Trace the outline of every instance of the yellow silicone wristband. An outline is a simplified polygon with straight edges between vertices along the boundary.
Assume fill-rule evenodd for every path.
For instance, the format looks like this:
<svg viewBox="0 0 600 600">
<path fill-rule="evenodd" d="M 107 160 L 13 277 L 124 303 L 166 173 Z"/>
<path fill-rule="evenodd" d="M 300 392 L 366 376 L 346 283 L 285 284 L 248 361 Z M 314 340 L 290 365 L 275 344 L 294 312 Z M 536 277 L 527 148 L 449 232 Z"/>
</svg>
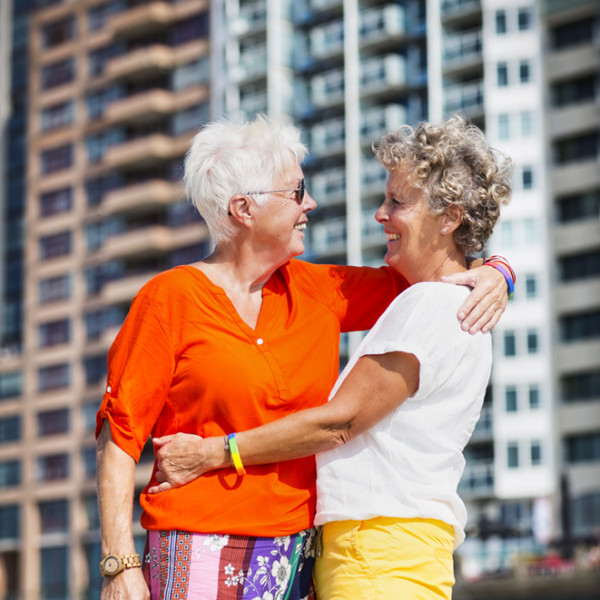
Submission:
<svg viewBox="0 0 600 600">
<path fill-rule="evenodd" d="M 238 475 L 245 475 L 246 473 L 239 452 L 236 439 L 236 435 L 237 434 L 233 433 L 228 436 L 231 459 Z"/>
</svg>

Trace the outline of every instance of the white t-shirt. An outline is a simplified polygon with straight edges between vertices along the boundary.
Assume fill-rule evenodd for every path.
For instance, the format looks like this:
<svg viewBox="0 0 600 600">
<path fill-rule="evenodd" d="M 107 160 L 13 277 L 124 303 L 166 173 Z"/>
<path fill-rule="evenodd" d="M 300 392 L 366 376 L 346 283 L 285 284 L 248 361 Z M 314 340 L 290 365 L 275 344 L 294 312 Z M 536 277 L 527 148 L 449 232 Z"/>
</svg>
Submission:
<svg viewBox="0 0 600 600">
<path fill-rule="evenodd" d="M 490 333 L 471 335 L 461 329 L 456 313 L 470 290 L 466 287 L 434 282 L 424 282 L 412 286 L 396 298 L 362 341 L 332 390 L 331 398 L 358 359 L 364 355 L 399 351 L 414 354 L 420 362 L 420 378 L 417 392 L 376 425 L 343 446 L 317 455 L 317 525 L 338 520 L 364 520 L 380 516 L 406 518 L 434 518 L 452 525 L 455 530 L 455 547 L 464 541 L 465 507 L 457 493 L 457 486 L 464 469 L 463 449 L 470 437 L 478 419 L 491 369 L 491 338 Z"/>
</svg>

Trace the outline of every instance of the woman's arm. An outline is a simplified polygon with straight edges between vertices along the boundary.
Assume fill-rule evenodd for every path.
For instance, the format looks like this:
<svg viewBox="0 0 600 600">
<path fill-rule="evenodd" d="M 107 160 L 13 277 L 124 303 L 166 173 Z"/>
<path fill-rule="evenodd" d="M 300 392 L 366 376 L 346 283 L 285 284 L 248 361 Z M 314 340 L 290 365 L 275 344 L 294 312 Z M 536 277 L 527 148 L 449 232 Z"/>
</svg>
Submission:
<svg viewBox="0 0 600 600">
<path fill-rule="evenodd" d="M 279 462 L 308 456 L 337 447 L 370 428 L 395 409 L 418 389 L 419 379 L 419 363 L 415 355 L 399 352 L 393 352 L 380 355 L 368 355 L 361 357 L 346 378 L 331 401 L 319 407 L 304 410 L 255 429 L 237 433 L 236 438 L 242 462 L 246 466 Z M 224 438 L 202 438 L 186 433 L 154 439 L 158 465 L 157 480 L 161 483 L 148 489 L 151 494 L 179 487 L 195 479 L 205 472 L 230 466 L 229 456 L 224 447 Z"/>
<path fill-rule="evenodd" d="M 112 438 L 108 421 L 104 420 L 97 440 L 97 486 L 102 538 L 102 557 L 108 554 L 125 555 L 136 554 L 132 530 L 132 517 L 135 461 L 115 444 Z M 151 598 L 141 568 L 129 568 L 113 577 L 104 580 L 101 596 L 101 600 L 145 600 Z"/>
</svg>

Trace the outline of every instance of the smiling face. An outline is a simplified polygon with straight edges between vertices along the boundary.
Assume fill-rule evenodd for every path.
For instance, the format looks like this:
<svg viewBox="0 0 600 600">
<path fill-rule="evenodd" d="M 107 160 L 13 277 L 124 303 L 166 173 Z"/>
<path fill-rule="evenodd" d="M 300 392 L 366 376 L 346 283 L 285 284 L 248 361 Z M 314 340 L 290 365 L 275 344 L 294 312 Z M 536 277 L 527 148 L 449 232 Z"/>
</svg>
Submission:
<svg viewBox="0 0 600 600">
<path fill-rule="evenodd" d="M 386 196 L 375 217 L 377 221 L 383 225 L 388 240 L 385 261 L 390 267 L 399 272 L 411 283 L 435 279 L 436 253 L 440 253 L 449 240 L 444 241 L 442 218 L 431 213 L 424 198 L 424 190 L 410 186 L 407 180 L 408 171 L 403 167 L 389 173 L 386 188 Z"/>
<path fill-rule="evenodd" d="M 296 201 L 294 189 L 298 188 L 304 176 L 300 165 L 296 162 L 294 166 L 279 177 L 273 186 L 273 190 L 286 190 L 267 194 L 268 197 L 264 203 L 255 205 L 256 222 L 254 230 L 254 240 L 260 247 L 274 253 L 283 262 L 300 255 L 305 251 L 304 241 L 306 225 L 308 220 L 307 213 L 315 209 L 317 204 L 306 190 L 301 204 Z"/>
</svg>

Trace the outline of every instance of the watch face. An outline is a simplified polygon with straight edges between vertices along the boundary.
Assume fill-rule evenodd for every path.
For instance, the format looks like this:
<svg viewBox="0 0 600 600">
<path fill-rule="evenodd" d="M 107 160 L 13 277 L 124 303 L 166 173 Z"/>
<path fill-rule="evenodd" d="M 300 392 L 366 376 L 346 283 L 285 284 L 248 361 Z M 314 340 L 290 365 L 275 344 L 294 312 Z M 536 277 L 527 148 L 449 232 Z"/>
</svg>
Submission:
<svg viewBox="0 0 600 600">
<path fill-rule="evenodd" d="M 106 557 L 103 565 L 104 569 L 107 574 L 113 574 L 117 572 L 120 566 L 120 562 L 118 558 L 110 555 Z"/>
</svg>

